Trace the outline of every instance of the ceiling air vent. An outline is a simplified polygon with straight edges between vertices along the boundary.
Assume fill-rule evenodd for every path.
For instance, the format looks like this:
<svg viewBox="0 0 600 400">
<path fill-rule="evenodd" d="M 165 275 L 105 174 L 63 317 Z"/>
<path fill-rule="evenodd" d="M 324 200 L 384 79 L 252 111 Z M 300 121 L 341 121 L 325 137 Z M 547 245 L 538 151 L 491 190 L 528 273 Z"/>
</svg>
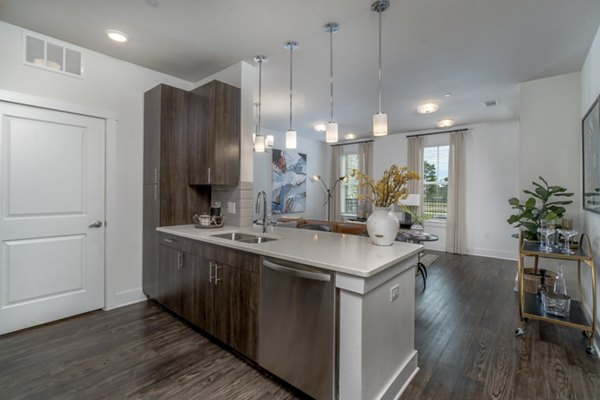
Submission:
<svg viewBox="0 0 600 400">
<path fill-rule="evenodd" d="M 485 101 L 484 103 L 486 107 L 495 107 L 497 105 L 497 101 L 495 100 L 487 100 L 489 101 Z"/>
<path fill-rule="evenodd" d="M 23 61 L 25 64 L 71 76 L 83 77 L 84 66 L 83 61 L 82 51 L 75 47 L 59 41 L 41 35 L 28 32 L 24 32 L 23 37 Z"/>
</svg>

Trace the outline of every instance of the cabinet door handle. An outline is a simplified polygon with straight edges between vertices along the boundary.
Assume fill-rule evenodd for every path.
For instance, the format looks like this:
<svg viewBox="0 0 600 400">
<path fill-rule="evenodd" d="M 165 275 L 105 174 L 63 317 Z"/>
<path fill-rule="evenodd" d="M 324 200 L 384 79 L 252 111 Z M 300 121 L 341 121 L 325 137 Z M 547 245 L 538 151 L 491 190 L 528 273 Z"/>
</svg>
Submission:
<svg viewBox="0 0 600 400">
<path fill-rule="evenodd" d="M 157 184 L 158 184 L 158 169 L 156 168 L 154 168 L 154 183 Z"/>
<path fill-rule="evenodd" d="M 154 200 L 158 200 L 158 184 L 154 184 Z"/>
<path fill-rule="evenodd" d="M 178 252 L 178 266 L 177 264 L 178 270 L 181 270 L 183 267 L 184 254 L 182 252 Z"/>
<path fill-rule="evenodd" d="M 209 282 L 212 283 L 214 278 L 213 271 L 213 267 L 217 266 L 215 265 L 217 264 L 211 261 L 209 264 Z"/>
<path fill-rule="evenodd" d="M 177 242 L 177 240 L 166 238 L 164 238 L 163 241 L 167 243 L 172 243 L 170 244 Z"/>
<path fill-rule="evenodd" d="M 211 169 L 212 168 L 208 167 L 208 183 L 211 183 Z"/>
<path fill-rule="evenodd" d="M 215 263 L 215 276 L 214 274 L 215 281 L 215 285 L 218 285 L 218 281 L 222 280 L 222 278 L 219 278 L 218 275 L 218 269 L 221 268 L 218 264 Z"/>
</svg>

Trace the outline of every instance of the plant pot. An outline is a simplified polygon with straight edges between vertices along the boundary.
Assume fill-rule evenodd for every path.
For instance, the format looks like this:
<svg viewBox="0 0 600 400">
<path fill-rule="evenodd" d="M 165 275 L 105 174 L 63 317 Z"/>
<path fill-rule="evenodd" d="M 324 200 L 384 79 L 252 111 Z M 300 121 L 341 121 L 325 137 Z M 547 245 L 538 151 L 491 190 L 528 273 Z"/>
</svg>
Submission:
<svg viewBox="0 0 600 400">
<path fill-rule="evenodd" d="M 411 231 L 417 234 L 422 234 L 424 231 L 424 227 L 421 225 L 423 224 L 414 223 L 410 228 Z"/>
<path fill-rule="evenodd" d="M 367 221 L 367 230 L 373 244 L 380 246 L 388 246 L 394 243 L 399 227 L 399 222 L 396 216 L 392 211 L 392 207 L 377 207 L 373 206 L 373 210 Z"/>
</svg>

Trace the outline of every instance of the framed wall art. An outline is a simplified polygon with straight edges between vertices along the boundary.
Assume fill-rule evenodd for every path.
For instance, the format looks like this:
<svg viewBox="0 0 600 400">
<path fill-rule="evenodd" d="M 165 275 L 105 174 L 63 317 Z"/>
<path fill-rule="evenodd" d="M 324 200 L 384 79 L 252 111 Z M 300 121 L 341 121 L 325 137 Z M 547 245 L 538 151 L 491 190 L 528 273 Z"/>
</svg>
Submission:
<svg viewBox="0 0 600 400">
<path fill-rule="evenodd" d="M 306 154 L 288 150 L 272 149 L 272 212 L 278 214 L 296 213 L 305 211 L 306 197 L 306 166 L 307 158 Z"/>
<path fill-rule="evenodd" d="M 600 95 L 592 105 L 582 120 L 583 174 L 583 196 L 582 201 L 584 209 L 590 211 L 600 214 Z"/>
</svg>

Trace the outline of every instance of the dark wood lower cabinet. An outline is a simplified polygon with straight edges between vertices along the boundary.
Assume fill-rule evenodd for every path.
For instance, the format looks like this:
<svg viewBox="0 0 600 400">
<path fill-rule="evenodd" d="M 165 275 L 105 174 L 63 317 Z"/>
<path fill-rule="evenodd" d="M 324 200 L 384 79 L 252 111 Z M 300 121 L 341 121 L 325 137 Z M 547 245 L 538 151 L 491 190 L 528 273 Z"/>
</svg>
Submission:
<svg viewBox="0 0 600 400">
<path fill-rule="evenodd" d="M 184 298 L 185 309 L 182 317 L 211 334 L 213 334 L 211 327 L 212 323 L 213 305 L 213 285 L 210 279 L 210 268 L 209 261 L 199 256 L 187 252 L 185 255 L 188 278 L 185 283 Z"/>
<path fill-rule="evenodd" d="M 182 315 L 183 305 L 182 301 L 183 293 L 183 277 L 180 263 L 183 256 L 183 252 L 175 248 L 160 244 L 159 249 L 159 298 L 156 300 L 178 315 Z"/>
<path fill-rule="evenodd" d="M 253 254 L 186 239 L 167 237 L 161 234 L 159 254 L 159 296 L 156 300 L 170 310 L 251 359 L 256 360 L 258 352 L 258 314 L 259 292 L 259 257 Z M 169 245 L 165 245 L 165 239 L 170 240 Z"/>
<path fill-rule="evenodd" d="M 224 264 L 217 263 L 217 277 L 218 281 L 214 287 L 214 335 L 221 340 L 240 352 L 252 359 L 256 359 L 258 342 L 258 303 L 259 277 L 258 273 L 253 273 Z"/>
</svg>

